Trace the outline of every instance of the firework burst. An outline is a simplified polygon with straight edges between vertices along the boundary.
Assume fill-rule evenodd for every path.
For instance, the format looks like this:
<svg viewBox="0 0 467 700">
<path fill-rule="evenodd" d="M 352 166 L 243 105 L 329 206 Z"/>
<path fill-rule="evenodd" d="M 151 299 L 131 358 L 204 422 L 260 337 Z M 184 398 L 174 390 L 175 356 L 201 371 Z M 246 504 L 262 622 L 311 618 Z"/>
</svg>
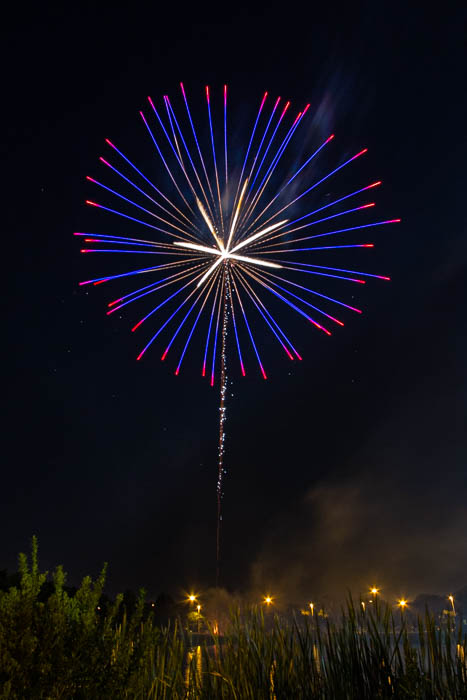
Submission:
<svg viewBox="0 0 467 700">
<path fill-rule="evenodd" d="M 324 171 L 322 162 L 331 160 L 326 151 L 335 138 L 332 133 L 305 152 L 303 133 L 310 105 L 290 117 L 290 102 L 270 99 L 267 92 L 262 97 L 240 162 L 234 162 L 239 148 L 229 148 L 227 89 L 224 85 L 221 126 L 214 131 L 209 86 L 205 94 L 206 140 L 198 136 L 183 83 L 181 87 L 181 110 L 177 115 L 167 94 L 159 107 L 148 96 L 149 112 L 140 114 L 146 133 L 165 179 L 164 185 L 156 184 L 107 138 L 113 161 L 100 157 L 101 164 L 122 187 L 115 189 L 95 177 L 86 178 L 114 203 L 111 207 L 89 199 L 86 204 L 119 217 L 126 223 L 125 235 L 75 232 L 93 247 L 82 248 L 81 253 L 107 253 L 133 260 L 134 256 L 156 256 L 157 265 L 148 257 L 144 266 L 84 281 L 81 285 L 130 282 L 144 275 L 146 283 L 109 302 L 107 315 L 121 312 L 129 306 L 145 309 L 131 331 L 145 334 L 137 360 L 141 360 L 164 336 L 161 359 L 165 360 L 174 345 L 179 348 L 174 371 L 178 376 L 187 353 L 198 341 L 201 374 L 214 386 L 216 375 L 220 380 L 220 407 L 217 494 L 218 504 L 217 557 L 218 567 L 226 410 L 227 372 L 227 334 L 232 326 L 241 374 L 245 376 L 245 348 L 247 344 L 264 380 L 267 376 L 257 341 L 266 331 L 290 361 L 303 359 L 278 320 L 281 309 L 302 316 L 317 332 L 331 335 L 331 328 L 345 325 L 339 313 L 361 313 L 360 309 L 309 284 L 311 280 L 363 285 L 370 277 L 388 281 L 388 277 L 330 265 L 325 256 L 332 251 L 373 248 L 373 243 L 350 238 L 401 220 L 395 219 L 336 224 L 340 217 L 362 216 L 375 202 L 361 201 L 382 182 L 361 183 L 359 188 L 331 197 L 320 187 L 367 153 L 366 147 Z M 292 156 L 297 141 L 304 156 L 298 161 Z"/>
</svg>

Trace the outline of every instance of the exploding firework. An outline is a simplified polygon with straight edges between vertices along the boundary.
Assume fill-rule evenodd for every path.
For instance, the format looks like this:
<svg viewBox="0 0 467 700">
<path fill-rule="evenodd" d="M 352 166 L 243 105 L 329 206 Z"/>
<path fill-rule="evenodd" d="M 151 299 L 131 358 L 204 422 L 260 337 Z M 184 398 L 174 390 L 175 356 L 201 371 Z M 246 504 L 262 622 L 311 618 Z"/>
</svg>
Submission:
<svg viewBox="0 0 467 700">
<path fill-rule="evenodd" d="M 206 86 L 205 130 L 195 125 L 183 84 L 177 114 L 168 96 L 164 95 L 161 110 L 149 96 L 149 113 L 139 113 L 165 182 L 144 173 L 107 138 L 113 162 L 100 157 L 101 165 L 121 186 L 118 190 L 93 177 L 86 178 L 116 203 L 111 207 L 90 199 L 85 203 L 125 220 L 125 235 L 74 233 L 95 246 L 83 248 L 80 252 L 124 255 L 126 260 L 135 255 L 156 256 L 158 264 L 145 266 L 84 281 L 80 285 L 129 282 L 143 274 L 146 283 L 109 302 L 107 314 L 121 313 L 131 304 L 145 310 L 131 331 L 146 334 L 136 360 L 141 360 L 152 346 L 166 334 L 161 360 L 165 360 L 173 346 L 178 347 L 174 374 L 179 375 L 187 352 L 198 345 L 201 374 L 213 384 L 219 375 L 220 391 L 217 496 L 217 564 L 219 568 L 219 542 L 224 455 L 227 379 L 227 335 L 232 326 L 240 371 L 245 376 L 246 346 L 255 360 L 263 379 L 267 377 L 257 341 L 268 333 L 290 361 L 303 359 L 281 324 L 280 311 L 294 312 L 313 325 L 316 331 L 331 336 L 330 327 L 345 325 L 335 314 L 350 312 L 360 314 L 360 309 L 324 292 L 318 283 L 311 289 L 309 279 L 362 285 L 370 278 L 388 280 L 385 276 L 330 265 L 326 257 L 332 251 L 348 252 L 352 249 L 374 247 L 372 243 L 347 238 L 399 220 L 368 221 L 332 228 L 340 217 L 363 216 L 375 203 L 361 200 L 382 182 L 361 183 L 357 189 L 330 196 L 322 186 L 367 152 L 366 148 L 324 170 L 322 165 L 333 158 L 325 153 L 335 139 L 332 133 L 308 150 L 303 144 L 310 104 L 290 118 L 290 103 L 271 99 L 264 92 L 243 149 L 241 159 L 237 162 L 239 147 L 229 148 L 227 85 L 217 106 L 224 117 L 214 130 L 210 92 Z M 139 237 L 142 230 L 150 231 L 152 239 Z"/>
</svg>

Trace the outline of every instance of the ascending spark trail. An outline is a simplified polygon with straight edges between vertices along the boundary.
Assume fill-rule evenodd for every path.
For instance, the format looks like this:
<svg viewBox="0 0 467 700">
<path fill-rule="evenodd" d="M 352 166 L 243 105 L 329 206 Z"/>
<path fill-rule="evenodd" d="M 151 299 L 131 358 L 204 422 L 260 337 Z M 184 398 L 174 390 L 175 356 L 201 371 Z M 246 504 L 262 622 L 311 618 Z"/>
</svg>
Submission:
<svg viewBox="0 0 467 700">
<path fill-rule="evenodd" d="M 225 445 L 226 399 L 226 395 L 228 382 L 227 369 L 227 338 L 229 314 L 230 289 L 229 274 L 229 267 L 227 264 L 224 271 L 223 288 L 223 294 L 222 305 L 223 303 L 221 341 L 221 355 L 220 392 L 219 419 L 218 467 L 217 490 L 217 522 L 216 545 L 216 588 L 219 584 L 220 568 L 220 544 L 222 513 L 221 509 L 223 478 L 225 471 L 224 467 Z"/>
<path fill-rule="evenodd" d="M 359 308 L 306 286 L 311 278 L 321 285 L 331 281 L 347 290 L 350 282 L 354 291 L 368 287 L 374 278 L 388 281 L 389 277 L 348 269 L 344 262 L 321 264 L 332 253 L 355 255 L 361 248 L 373 249 L 373 243 L 351 244 L 345 235 L 371 227 L 376 234 L 382 225 L 401 221 L 395 218 L 359 224 L 360 211 L 373 212 L 374 202 L 365 202 L 358 196 L 382 184 L 379 180 L 355 190 L 345 184 L 340 191 L 341 176 L 351 170 L 350 164 L 366 152 L 366 148 L 343 161 L 333 155 L 333 148 L 325 148 L 334 138 L 334 133 L 308 148 L 305 137 L 314 133 L 307 105 L 297 113 L 290 102 L 277 98 L 264 110 L 268 95 L 265 91 L 243 148 L 239 139 L 242 119 L 230 118 L 227 112 L 227 84 L 223 89 L 219 111 L 208 86 L 202 96 L 202 111 L 206 128 L 201 127 L 199 140 L 183 83 L 179 83 L 183 97 L 182 115 L 165 94 L 160 110 L 149 96 L 150 118 L 140 112 L 145 139 L 149 135 L 159 168 L 149 178 L 107 138 L 118 167 L 101 156 L 109 184 L 87 177 L 111 203 L 118 197 L 119 210 L 87 199 L 89 215 L 97 210 L 119 216 L 116 235 L 77 232 L 84 253 L 109 253 L 118 268 L 84 281 L 80 285 L 103 285 L 103 291 L 118 281 L 125 286 L 107 299 L 106 314 L 115 320 L 137 309 L 131 331 L 149 327 L 145 343 L 136 358 L 140 361 L 157 338 L 162 343 L 161 360 L 174 363 L 175 375 L 198 339 L 202 349 L 202 374 L 211 386 L 220 377 L 216 503 L 216 585 L 221 576 L 221 534 L 225 447 L 229 330 L 232 326 L 242 376 L 246 376 L 245 365 L 248 355 L 257 361 L 263 379 L 267 377 L 262 360 L 263 340 L 291 360 L 303 359 L 283 329 L 282 315 L 298 314 L 328 336 L 331 332 L 309 315 L 325 318 L 338 333 L 344 323 L 326 310 L 362 312 Z M 298 246 L 305 242 L 342 233 L 341 245 Z M 135 255 L 160 256 L 164 258 L 148 258 L 143 268 L 131 263 Z M 303 162 L 291 149 L 299 140 L 305 154 Z M 344 215 L 346 228 L 326 230 Z M 235 140 L 228 132 L 235 124 Z M 349 197 L 355 205 L 345 210 Z M 314 226 L 315 236 L 304 230 Z M 140 237 L 154 235 L 154 241 Z M 322 184 L 334 194 L 327 195 Z M 152 260 L 167 262 L 150 265 Z M 144 283 L 136 276 L 145 274 Z M 94 255 L 97 264 L 102 256 Z"/>
</svg>

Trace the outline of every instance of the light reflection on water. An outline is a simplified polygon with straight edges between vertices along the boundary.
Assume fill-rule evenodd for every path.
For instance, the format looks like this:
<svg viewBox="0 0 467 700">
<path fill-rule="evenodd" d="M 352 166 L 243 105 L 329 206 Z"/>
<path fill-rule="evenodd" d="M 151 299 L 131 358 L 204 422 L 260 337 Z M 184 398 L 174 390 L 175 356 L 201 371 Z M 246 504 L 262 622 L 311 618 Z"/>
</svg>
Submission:
<svg viewBox="0 0 467 700">
<path fill-rule="evenodd" d="M 185 672 L 185 682 L 188 687 L 191 685 L 199 686 L 201 682 L 202 666 L 202 655 L 201 646 L 199 645 L 187 652 L 187 664 Z"/>
</svg>

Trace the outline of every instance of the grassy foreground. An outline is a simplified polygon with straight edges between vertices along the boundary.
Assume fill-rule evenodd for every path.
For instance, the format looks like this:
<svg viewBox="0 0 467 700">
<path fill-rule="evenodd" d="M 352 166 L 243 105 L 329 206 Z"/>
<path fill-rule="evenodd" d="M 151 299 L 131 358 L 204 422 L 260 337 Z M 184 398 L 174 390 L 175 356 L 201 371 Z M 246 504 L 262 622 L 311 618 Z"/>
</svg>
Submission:
<svg viewBox="0 0 467 700">
<path fill-rule="evenodd" d="M 410 634 L 403 619 L 384 606 L 365 612 L 350 601 L 338 624 L 314 625 L 309 618 L 291 624 L 277 619 L 265 621 L 261 613 L 254 610 L 232 613 L 229 627 L 220 640 L 214 634 L 205 645 L 194 647 L 190 634 L 179 621 L 167 628 L 158 628 L 145 613 L 143 591 L 131 616 L 127 616 L 120 595 L 106 610 L 98 609 L 105 578 L 105 569 L 95 583 L 87 576 L 74 596 L 65 591 L 65 574 L 59 566 L 52 575 L 53 587 L 47 598 L 40 594 L 47 576 L 38 569 L 37 544 L 33 539 L 31 564 L 23 554 L 19 559 L 20 585 L 0 592 L 0 699 L 43 699 L 74 698 L 82 700 L 181 698 L 256 700 L 329 699 L 423 698 L 442 699 L 467 698 L 466 640 L 461 631 L 442 626 L 427 612 L 424 619 L 418 621 L 418 631 Z"/>
</svg>

